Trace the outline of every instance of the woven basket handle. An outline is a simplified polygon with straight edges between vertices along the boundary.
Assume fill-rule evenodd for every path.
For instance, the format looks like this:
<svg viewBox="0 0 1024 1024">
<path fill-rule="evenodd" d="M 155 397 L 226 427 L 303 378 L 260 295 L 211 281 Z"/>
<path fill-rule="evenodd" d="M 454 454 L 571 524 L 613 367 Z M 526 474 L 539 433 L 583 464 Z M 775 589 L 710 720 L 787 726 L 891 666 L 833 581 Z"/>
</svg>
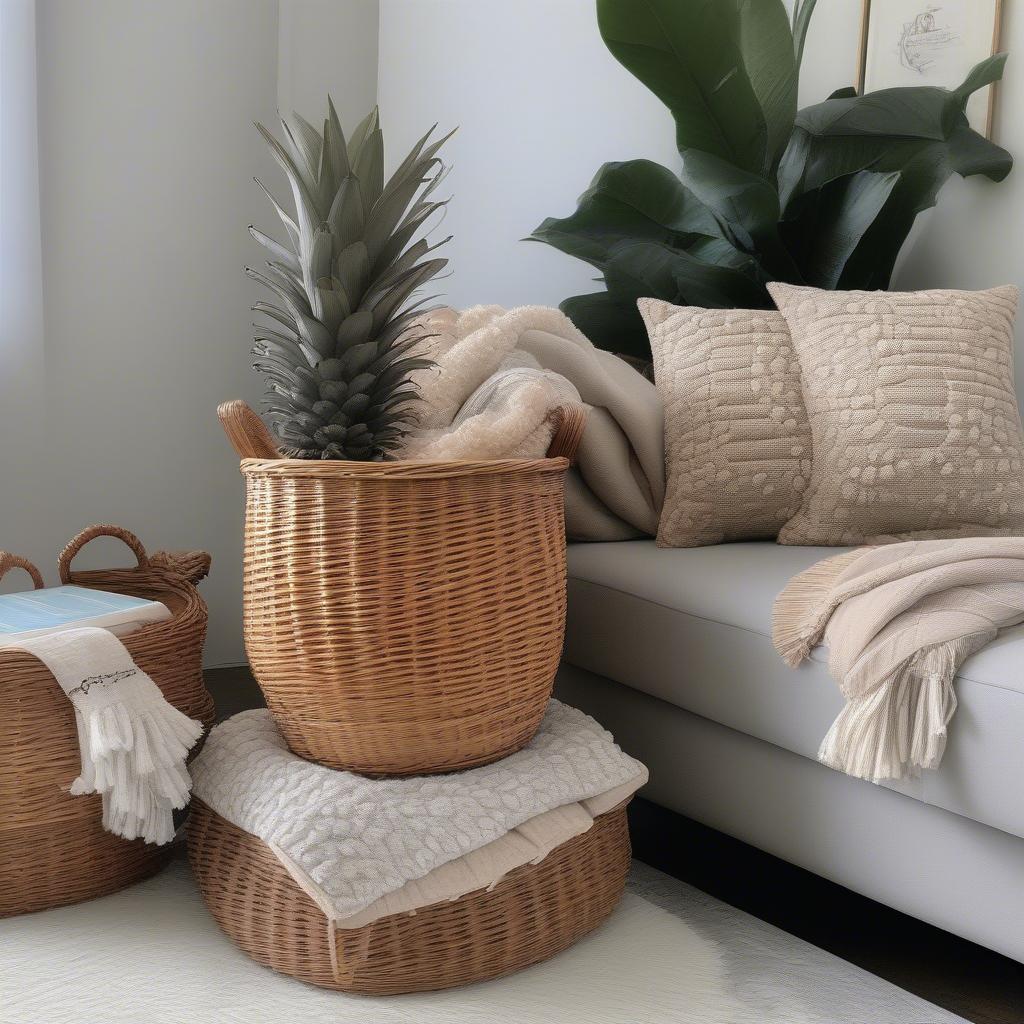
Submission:
<svg viewBox="0 0 1024 1024">
<path fill-rule="evenodd" d="M 555 430 L 547 454 L 549 458 L 567 458 L 571 464 L 575 462 L 576 455 L 586 424 L 587 410 L 583 405 L 572 404 L 558 407 L 554 412 Z"/>
<path fill-rule="evenodd" d="M 0 551 L 0 579 L 11 569 L 19 568 L 27 572 L 31 578 L 35 589 L 41 589 L 45 586 L 42 577 L 37 567 L 26 559 L 5 551 Z"/>
<path fill-rule="evenodd" d="M 75 575 L 70 568 L 72 560 L 86 544 L 97 537 L 108 536 L 122 540 L 136 555 L 139 569 L 143 569 L 149 567 L 149 559 L 140 540 L 128 530 L 117 526 L 106 524 L 99 524 L 88 528 L 79 533 L 61 552 L 58 561 L 58 568 L 61 582 L 65 584 L 73 582 Z"/>
<path fill-rule="evenodd" d="M 208 552 L 198 550 L 194 551 L 159 551 L 152 554 L 149 559 L 150 567 L 163 570 L 169 574 L 176 576 L 194 585 L 202 581 L 209 573 L 211 565 L 211 557 Z"/>
<path fill-rule="evenodd" d="M 248 404 L 241 400 L 233 400 L 221 404 L 218 408 L 217 413 L 227 437 L 237 453 L 243 459 L 251 458 L 262 459 L 279 459 L 283 457 L 268 429 L 261 419 Z"/>
</svg>

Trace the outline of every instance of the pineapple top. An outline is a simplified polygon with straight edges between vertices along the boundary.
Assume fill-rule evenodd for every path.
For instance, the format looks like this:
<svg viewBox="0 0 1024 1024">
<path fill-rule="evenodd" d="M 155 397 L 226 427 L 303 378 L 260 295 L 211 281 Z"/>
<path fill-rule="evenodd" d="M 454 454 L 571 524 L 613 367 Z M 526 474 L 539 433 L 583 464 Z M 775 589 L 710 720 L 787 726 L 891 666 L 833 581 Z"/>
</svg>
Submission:
<svg viewBox="0 0 1024 1024">
<path fill-rule="evenodd" d="M 409 425 L 417 392 L 409 374 L 432 364 L 410 352 L 424 336 L 417 320 L 429 299 L 414 300 L 414 293 L 444 267 L 448 260 L 429 256 L 449 238 L 430 246 L 422 234 L 425 223 L 448 202 L 431 197 L 448 172 L 436 154 L 450 135 L 431 141 L 436 125 L 416 144 L 391 177 L 385 182 L 383 138 L 376 108 L 362 121 L 346 142 L 331 98 L 322 133 L 296 113 L 290 123 L 282 118 L 283 141 L 256 124 L 288 179 L 293 199 L 294 217 L 264 188 L 289 236 L 285 245 L 252 227 L 250 233 L 271 255 L 263 272 L 247 267 L 247 274 L 273 292 L 275 302 L 259 302 L 252 308 L 270 322 L 257 327 L 253 366 L 267 378 L 269 420 L 285 451 L 296 458 L 378 460 L 394 448 Z"/>
</svg>

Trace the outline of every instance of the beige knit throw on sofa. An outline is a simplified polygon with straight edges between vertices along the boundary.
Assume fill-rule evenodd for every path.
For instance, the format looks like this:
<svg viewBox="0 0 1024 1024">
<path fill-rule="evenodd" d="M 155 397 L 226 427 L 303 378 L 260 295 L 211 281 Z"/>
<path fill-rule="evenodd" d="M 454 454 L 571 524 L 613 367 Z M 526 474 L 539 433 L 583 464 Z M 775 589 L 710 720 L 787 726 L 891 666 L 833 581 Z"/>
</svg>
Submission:
<svg viewBox="0 0 1024 1024">
<path fill-rule="evenodd" d="M 820 643 L 827 645 L 830 671 L 848 702 L 825 737 L 818 756 L 823 763 L 856 777 L 874 781 L 899 779 L 939 765 L 944 749 L 948 724 L 957 706 L 952 682 L 963 660 L 992 640 L 1002 628 L 1024 621 L 1024 537 L 986 537 L 951 540 L 914 541 L 873 548 L 861 548 L 824 560 L 793 578 L 774 602 L 773 643 L 788 665 L 796 667 Z"/>
</svg>

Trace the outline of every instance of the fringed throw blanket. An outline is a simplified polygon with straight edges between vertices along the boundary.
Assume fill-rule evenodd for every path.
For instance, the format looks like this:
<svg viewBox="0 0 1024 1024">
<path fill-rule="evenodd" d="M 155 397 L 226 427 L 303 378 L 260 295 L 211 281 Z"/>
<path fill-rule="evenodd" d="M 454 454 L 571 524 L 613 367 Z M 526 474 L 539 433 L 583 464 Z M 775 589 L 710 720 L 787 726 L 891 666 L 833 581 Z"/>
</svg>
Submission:
<svg viewBox="0 0 1024 1024">
<path fill-rule="evenodd" d="M 413 375 L 420 394 L 417 428 L 409 435 L 398 457 L 423 460 L 455 459 L 540 458 L 547 452 L 553 433 L 552 412 L 561 404 L 582 402 L 590 408 L 575 468 L 566 483 L 566 525 L 571 540 L 618 541 L 656 532 L 665 487 L 662 409 L 653 384 L 620 358 L 595 348 L 560 310 L 533 306 L 506 310 L 496 306 L 479 306 L 460 312 L 444 307 L 423 318 L 425 338 L 417 352 L 436 364 Z"/>
<path fill-rule="evenodd" d="M 825 738 L 818 755 L 823 763 L 856 777 L 874 781 L 899 779 L 939 765 L 944 750 L 948 724 L 957 707 L 953 681 L 963 660 L 992 640 L 1001 629 L 1024 621 L 1024 537 L 997 537 L 909 542 L 856 550 L 822 561 L 794 578 L 775 600 L 772 642 L 788 665 L 797 666 L 821 643 L 827 644 L 830 671 L 848 702 Z"/>
<path fill-rule="evenodd" d="M 102 794 L 102 825 L 106 830 L 128 839 L 142 838 L 146 843 L 163 844 L 174 838 L 173 811 L 187 804 L 192 783 L 185 764 L 188 753 L 202 735 L 203 725 L 170 705 L 154 681 L 137 666 L 122 642 L 105 628 L 83 627 L 6 640 L 2 646 L 31 653 L 45 665 L 74 706 L 81 761 L 81 774 L 70 784 L 71 795 Z"/>
</svg>

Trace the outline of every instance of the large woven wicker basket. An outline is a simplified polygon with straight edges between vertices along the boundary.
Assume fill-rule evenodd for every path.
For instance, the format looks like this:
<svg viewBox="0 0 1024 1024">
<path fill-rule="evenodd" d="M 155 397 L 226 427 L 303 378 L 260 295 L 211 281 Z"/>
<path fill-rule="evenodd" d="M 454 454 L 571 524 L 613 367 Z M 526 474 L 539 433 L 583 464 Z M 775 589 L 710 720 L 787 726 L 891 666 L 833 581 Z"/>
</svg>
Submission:
<svg viewBox="0 0 1024 1024">
<path fill-rule="evenodd" d="M 515 869 L 490 890 L 482 890 L 408 914 L 392 914 L 360 928 L 336 929 L 261 840 L 243 831 L 196 799 L 189 822 L 189 858 L 203 898 L 218 924 L 239 947 L 264 966 L 317 985 L 346 992 L 381 995 L 447 988 L 509 974 L 556 955 L 602 923 L 613 910 L 624 888 L 631 855 L 625 804 L 595 819 L 591 829 L 559 846 L 540 862 Z"/>
<path fill-rule="evenodd" d="M 110 893 L 156 872 L 167 860 L 170 846 L 158 847 L 120 838 L 102 830 L 100 796 L 71 796 L 66 790 L 81 768 L 73 707 L 43 663 L 24 652 L 0 651 L 0 917 L 72 903 Z M 138 539 L 126 530 L 111 526 L 94 526 L 76 537 L 59 556 L 61 582 L 158 600 L 169 606 L 172 618 L 144 626 L 122 639 L 138 666 L 155 680 L 169 701 L 191 717 L 212 725 L 214 704 L 202 681 L 201 656 L 207 625 L 206 607 L 195 586 L 208 572 L 210 560 L 205 552 L 147 554 Z M 85 543 L 102 534 L 122 539 L 139 560 L 136 568 L 73 572 L 70 562 Z M 0 552 L 0 577 L 14 567 L 27 570 L 37 589 L 44 584 L 38 570 L 23 558 Z"/>
<path fill-rule="evenodd" d="M 329 766 L 369 774 L 416 774 L 457 770 L 494 761 L 522 747 L 536 732 L 548 701 L 563 642 L 565 604 L 564 477 L 582 432 L 585 411 L 576 406 L 561 411 L 548 459 L 445 463 L 312 461 L 282 458 L 261 420 L 241 401 L 218 409 L 227 434 L 241 456 L 247 487 L 244 557 L 244 617 L 246 650 L 254 673 L 289 746 L 297 755 Z"/>
</svg>

